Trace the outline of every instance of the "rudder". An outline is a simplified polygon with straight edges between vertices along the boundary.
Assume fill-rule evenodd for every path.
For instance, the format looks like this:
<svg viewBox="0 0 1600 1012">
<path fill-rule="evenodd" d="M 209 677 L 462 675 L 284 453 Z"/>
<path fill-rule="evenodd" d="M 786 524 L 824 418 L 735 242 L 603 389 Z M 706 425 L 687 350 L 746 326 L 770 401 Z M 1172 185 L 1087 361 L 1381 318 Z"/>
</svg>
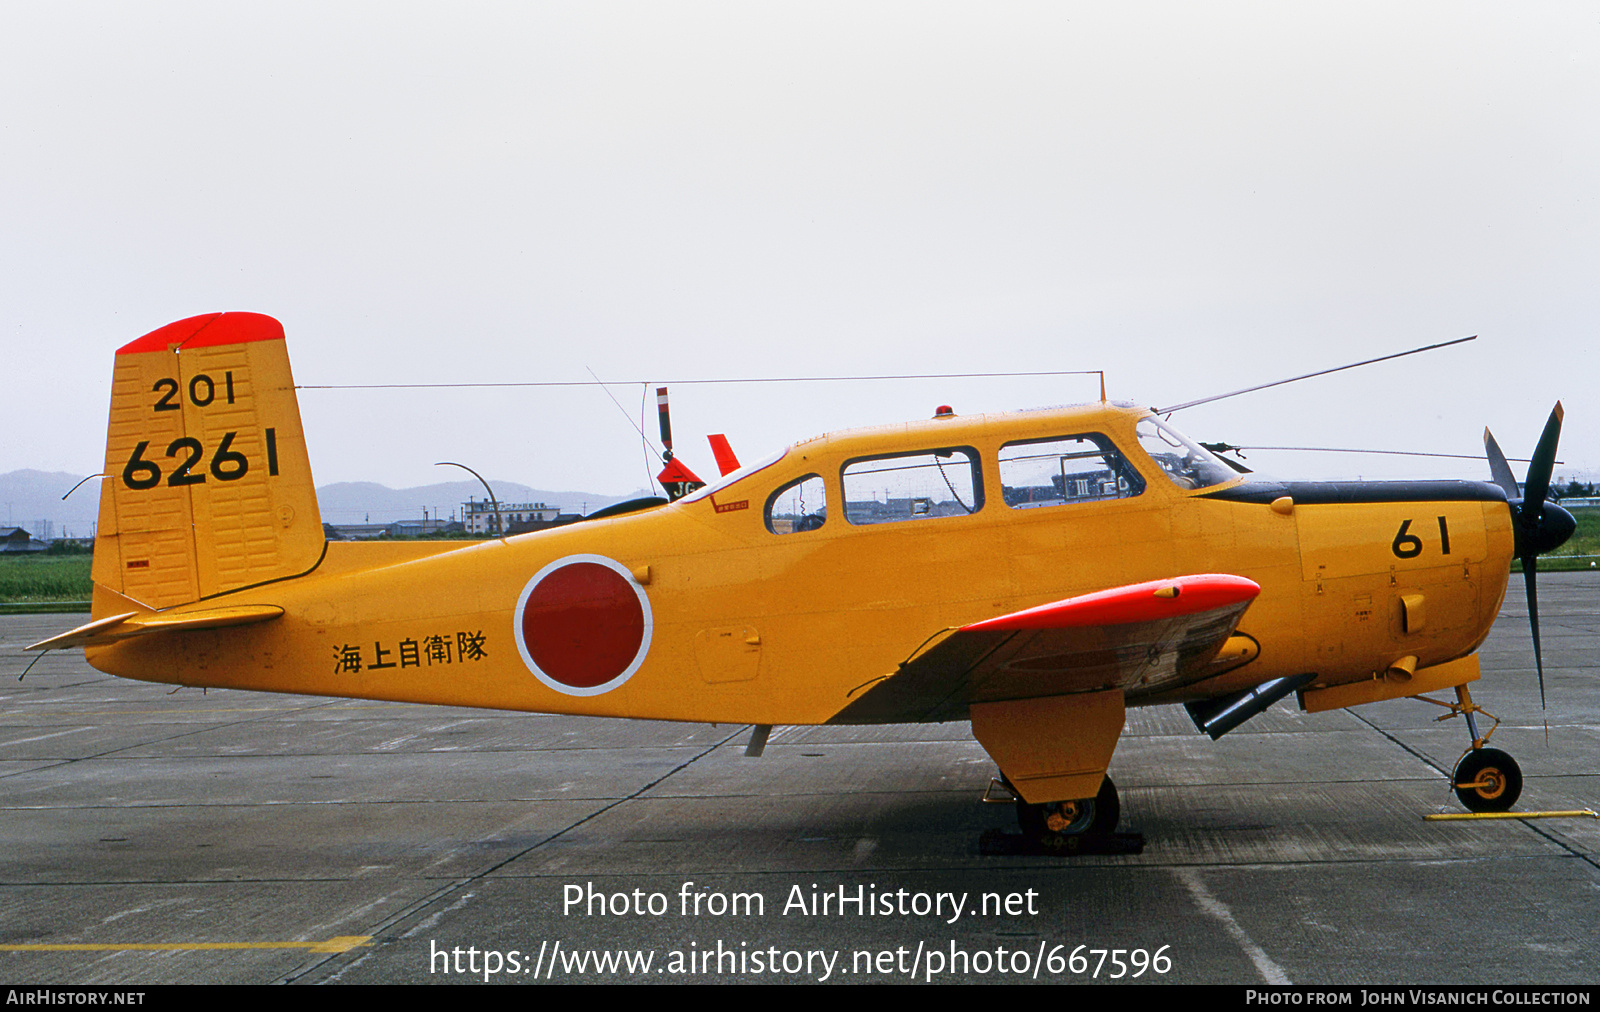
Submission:
<svg viewBox="0 0 1600 1012">
<path fill-rule="evenodd" d="M 250 313 L 217 313 L 185 319 L 149 333 L 117 351 L 93 572 L 98 616 L 106 589 L 152 609 L 166 608 L 311 570 L 321 558 L 325 544 L 282 326 L 272 317 Z"/>
</svg>

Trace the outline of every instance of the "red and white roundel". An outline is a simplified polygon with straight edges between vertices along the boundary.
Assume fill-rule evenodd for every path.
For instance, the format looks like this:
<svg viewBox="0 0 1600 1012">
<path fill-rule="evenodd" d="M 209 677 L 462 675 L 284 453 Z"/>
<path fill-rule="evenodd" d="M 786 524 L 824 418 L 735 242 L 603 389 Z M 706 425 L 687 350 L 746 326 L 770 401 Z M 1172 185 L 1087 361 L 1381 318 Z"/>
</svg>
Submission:
<svg viewBox="0 0 1600 1012">
<path fill-rule="evenodd" d="M 601 695 L 625 683 L 642 664 L 650 645 L 653 627 L 652 612 L 646 592 L 622 565 L 601 555 L 580 554 L 564 557 L 545 566 L 528 582 L 521 594 L 513 618 L 515 642 L 526 665 L 547 686 L 565 694 L 581 696 Z"/>
</svg>

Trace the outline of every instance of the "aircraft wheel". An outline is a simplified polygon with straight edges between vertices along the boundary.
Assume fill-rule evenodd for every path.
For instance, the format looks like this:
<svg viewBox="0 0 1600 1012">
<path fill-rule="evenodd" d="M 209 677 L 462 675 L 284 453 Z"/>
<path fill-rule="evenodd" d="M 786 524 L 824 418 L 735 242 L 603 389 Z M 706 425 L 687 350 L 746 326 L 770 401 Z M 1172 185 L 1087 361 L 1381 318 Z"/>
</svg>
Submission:
<svg viewBox="0 0 1600 1012">
<path fill-rule="evenodd" d="M 1114 782 L 1107 775 L 1096 798 L 1033 804 L 1018 800 L 1017 805 L 1018 821 L 1025 835 L 1047 849 L 1074 851 L 1086 837 L 1111 835 L 1120 820 L 1120 802 Z"/>
<path fill-rule="evenodd" d="M 1510 755 L 1498 749 L 1482 748 L 1469 751 L 1458 764 L 1453 773 L 1454 792 L 1463 805 L 1472 812 L 1501 812 L 1509 810 L 1519 797 L 1522 786 L 1522 777 L 1519 766 Z"/>
</svg>

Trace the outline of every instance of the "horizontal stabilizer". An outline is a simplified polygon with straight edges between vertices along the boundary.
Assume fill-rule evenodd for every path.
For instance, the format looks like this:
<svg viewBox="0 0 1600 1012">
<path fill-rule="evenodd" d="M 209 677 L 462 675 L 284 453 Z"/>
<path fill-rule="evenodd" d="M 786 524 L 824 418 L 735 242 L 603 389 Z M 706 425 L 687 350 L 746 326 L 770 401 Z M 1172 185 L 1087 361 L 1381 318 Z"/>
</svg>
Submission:
<svg viewBox="0 0 1600 1012">
<path fill-rule="evenodd" d="M 92 621 L 62 634 L 24 647 L 26 651 L 54 650 L 71 647 L 94 646 L 152 633 L 199 630 L 249 625 L 272 620 L 284 614 L 284 609 L 274 605 L 246 605 L 205 609 L 174 614 L 130 612 Z"/>
</svg>

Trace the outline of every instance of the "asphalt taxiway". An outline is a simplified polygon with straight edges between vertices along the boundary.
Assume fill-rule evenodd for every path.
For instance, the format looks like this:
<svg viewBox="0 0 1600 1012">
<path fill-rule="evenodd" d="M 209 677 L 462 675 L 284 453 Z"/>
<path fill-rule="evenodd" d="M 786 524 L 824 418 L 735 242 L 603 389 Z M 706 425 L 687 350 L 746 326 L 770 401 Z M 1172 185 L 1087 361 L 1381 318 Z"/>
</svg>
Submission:
<svg viewBox="0 0 1600 1012">
<path fill-rule="evenodd" d="M 82 615 L 0 617 L 0 975 L 9 982 L 74 984 L 563 981 L 1047 980 L 1212 983 L 1585 983 L 1600 977 L 1600 821 L 1584 819 L 1433 823 L 1423 814 L 1459 811 L 1444 778 L 1467 743 L 1461 721 L 1436 722 L 1441 710 L 1408 700 L 1310 716 L 1283 704 L 1213 743 L 1176 707 L 1133 711 L 1111 771 L 1121 790 L 1124 826 L 1146 834 L 1143 854 L 1065 859 L 981 854 L 984 831 L 1015 828 L 1010 807 L 977 802 L 994 769 L 966 725 L 776 729 L 763 758 L 744 757 L 749 727 L 610 721 L 162 687 L 103 677 L 72 652 L 48 655 L 19 683 L 23 645 L 82 622 Z M 1600 809 L 1600 577 L 1548 573 L 1540 581 L 1549 710 L 1542 715 L 1519 579 L 1482 654 L 1476 701 L 1505 719 L 1492 742 L 1517 756 L 1527 780 L 1519 810 Z"/>
</svg>

